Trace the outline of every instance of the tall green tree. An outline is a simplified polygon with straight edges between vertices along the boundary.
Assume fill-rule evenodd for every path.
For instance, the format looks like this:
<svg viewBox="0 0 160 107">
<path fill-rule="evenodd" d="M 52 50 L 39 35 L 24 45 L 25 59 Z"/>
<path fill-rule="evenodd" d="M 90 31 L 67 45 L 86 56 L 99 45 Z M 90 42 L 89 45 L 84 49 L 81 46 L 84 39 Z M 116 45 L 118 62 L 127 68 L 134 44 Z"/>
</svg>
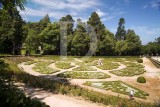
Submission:
<svg viewBox="0 0 160 107">
<path fill-rule="evenodd" d="M 118 56 L 125 55 L 126 55 L 127 43 L 127 42 L 123 40 L 120 40 L 116 42 L 115 50 Z"/>
<path fill-rule="evenodd" d="M 160 44 L 159 39 L 160 37 L 156 38 L 154 42 L 149 42 L 148 44 L 144 45 L 143 44 L 142 52 L 143 54 L 152 55 L 158 55 L 156 54 L 160 55 Z"/>
<path fill-rule="evenodd" d="M 141 52 L 141 41 L 139 36 L 135 34 L 134 30 L 129 29 L 126 34 L 126 39 L 125 37 L 127 44 L 127 50 L 126 51 L 128 55 L 139 55 Z"/>
<path fill-rule="evenodd" d="M 160 43 L 160 37 L 159 37 L 155 39 L 155 43 L 156 41 L 159 45 Z"/>
<path fill-rule="evenodd" d="M 26 0 L 0 0 L 0 4 L 1 3 L 3 8 L 6 10 L 9 10 L 7 9 L 18 7 L 22 10 L 26 9 L 24 7 L 25 2 L 26 4 Z"/>
<path fill-rule="evenodd" d="M 72 42 L 71 54 L 72 52 L 73 54 L 71 55 L 77 55 L 82 56 L 86 54 L 89 48 L 89 45 L 90 37 L 87 35 L 85 27 L 86 26 L 85 23 L 81 22 L 81 21 L 80 19 L 77 25 L 77 28 L 75 29 L 74 36 Z"/>
<path fill-rule="evenodd" d="M 12 52 L 12 54 L 15 54 L 15 51 L 18 55 L 18 52 L 17 52 L 20 46 L 22 39 L 23 35 L 22 37 L 22 24 L 24 23 L 20 15 L 19 16 L 19 12 L 15 9 L 12 10 L 12 11 L 14 14 L 15 15 L 11 17 L 8 13 L 8 11 L 3 9 L 1 10 L 0 11 L 1 15 L 2 14 L 0 17 L 1 22 L 0 23 L 0 30 L 1 28 L 0 33 L 1 31 L 0 35 L 2 39 L 3 37 L 3 40 L 7 40 L 9 43 L 9 41 L 13 44 L 11 45 L 8 44 L 8 48 L 10 48 L 10 49 L 6 51 L 10 53 Z M 3 44 L 2 41 L 1 44 Z"/>
<path fill-rule="evenodd" d="M 31 54 L 35 54 L 36 51 L 38 51 L 38 46 L 40 46 L 40 39 L 39 35 L 37 35 L 36 31 L 33 29 L 29 29 L 28 32 L 28 34 L 25 40 L 25 44 L 28 52 Z"/>
<path fill-rule="evenodd" d="M 12 23 L 12 19 L 9 15 L 7 11 L 3 9 L 4 10 L 0 10 L 0 15 L 1 13 L 0 18 L 0 53 L 10 53 L 11 55 L 12 45 L 13 35 L 15 30 L 14 29 Z"/>
<path fill-rule="evenodd" d="M 26 4 L 26 0 L 0 0 L 0 4 L 1 4 L 3 9 L 7 10 L 9 15 L 12 17 L 14 16 L 14 10 L 18 8 L 16 7 L 18 7 L 22 10 L 26 9 L 24 7 L 25 2 Z"/>
<path fill-rule="evenodd" d="M 103 41 L 102 40 L 102 45 L 104 50 L 103 53 L 104 51 L 103 55 L 115 55 L 115 48 L 116 42 L 114 38 L 114 34 L 112 33 L 108 30 L 106 30 L 105 35 L 106 35 Z"/>
<path fill-rule="evenodd" d="M 40 32 L 47 27 L 48 24 L 51 23 L 50 19 L 48 14 L 46 14 L 43 19 L 40 20 L 38 24 L 39 24 L 39 30 Z"/>
<path fill-rule="evenodd" d="M 41 32 L 40 37 L 41 45 L 44 52 L 44 54 L 59 54 L 60 50 L 59 48 L 60 48 L 60 27 L 59 23 L 56 22 L 52 24 L 48 24 L 48 26 Z"/>
<path fill-rule="evenodd" d="M 94 34 L 95 32 L 95 36 L 96 36 L 98 41 L 97 42 L 97 49 L 96 53 L 97 55 L 101 55 L 105 52 L 103 52 L 104 50 L 102 45 L 103 43 L 102 42 L 105 37 L 105 27 L 103 23 L 101 22 L 100 18 L 96 12 L 93 12 L 91 15 L 91 16 L 87 22 L 88 26 L 91 26 L 93 28 L 94 32 L 91 32 L 89 30 L 90 35 L 92 33 Z"/>
<path fill-rule="evenodd" d="M 74 21 L 71 15 L 67 15 L 66 17 L 63 17 L 60 19 L 61 25 L 62 23 L 61 27 L 66 26 L 67 26 L 67 29 L 64 30 L 67 30 L 67 35 L 73 35 L 73 31 Z M 65 24 L 67 25 L 62 25 Z"/>
<path fill-rule="evenodd" d="M 117 31 L 115 35 L 116 40 L 124 40 L 125 38 L 126 33 L 125 26 L 125 19 L 124 18 L 120 18 L 119 21 Z"/>
</svg>

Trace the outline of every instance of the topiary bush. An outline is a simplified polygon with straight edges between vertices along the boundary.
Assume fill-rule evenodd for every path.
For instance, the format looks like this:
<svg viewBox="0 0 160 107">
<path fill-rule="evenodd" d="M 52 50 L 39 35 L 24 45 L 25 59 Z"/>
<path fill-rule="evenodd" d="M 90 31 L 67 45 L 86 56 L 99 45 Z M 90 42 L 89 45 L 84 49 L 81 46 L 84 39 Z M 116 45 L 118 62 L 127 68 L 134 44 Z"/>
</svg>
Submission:
<svg viewBox="0 0 160 107">
<path fill-rule="evenodd" d="M 138 59 L 137 62 L 139 63 L 143 63 L 143 59 Z"/>
<path fill-rule="evenodd" d="M 142 76 L 141 76 L 137 78 L 137 82 L 142 83 L 146 83 L 146 79 Z"/>
</svg>

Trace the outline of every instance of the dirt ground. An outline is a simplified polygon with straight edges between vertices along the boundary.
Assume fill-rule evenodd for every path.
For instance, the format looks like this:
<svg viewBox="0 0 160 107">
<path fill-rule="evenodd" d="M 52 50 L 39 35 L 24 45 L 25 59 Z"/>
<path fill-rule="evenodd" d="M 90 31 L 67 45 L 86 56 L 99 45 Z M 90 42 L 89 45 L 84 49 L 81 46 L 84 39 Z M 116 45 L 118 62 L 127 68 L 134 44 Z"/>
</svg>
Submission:
<svg viewBox="0 0 160 107">
<path fill-rule="evenodd" d="M 123 97 L 128 98 L 128 95 L 119 94 L 111 91 L 110 90 L 108 91 L 91 87 L 86 86 L 82 85 L 87 81 L 111 81 L 120 80 L 124 82 L 140 89 L 148 93 L 149 93 L 149 95 L 145 101 L 145 99 L 135 98 L 135 100 L 138 100 L 148 102 L 156 102 L 160 101 L 160 69 L 156 68 L 147 58 L 143 58 L 143 62 L 144 68 L 146 71 L 142 76 L 146 77 L 147 83 L 143 84 L 139 83 L 136 81 L 139 76 L 127 77 L 123 77 L 117 76 L 108 72 L 110 70 L 102 70 L 97 68 L 97 72 L 101 71 L 112 76 L 111 78 L 103 79 L 69 79 L 69 81 L 73 84 L 75 84 L 85 88 L 97 91 L 104 93 Z M 66 96 L 60 95 L 51 95 L 52 97 L 49 96 L 45 98 L 46 99 L 41 101 L 43 101 L 50 105 L 52 107 L 65 107 L 66 105 L 72 107 L 89 107 L 89 105 L 93 107 L 102 107 L 102 105 L 98 105 L 94 103 L 78 100 L 77 99 Z M 41 74 L 34 71 L 33 71 L 32 67 L 35 65 L 26 65 L 23 63 L 22 63 L 18 65 L 19 67 L 24 69 L 24 71 L 33 75 L 38 76 L 43 75 L 45 74 Z M 120 64 L 119 68 L 116 68 L 119 70 L 125 68 L 126 66 L 120 63 L 118 64 Z M 51 68 L 55 68 L 55 65 L 53 64 L 50 65 Z M 62 70 L 58 73 L 61 73 L 65 71 L 66 70 Z M 41 97 L 44 96 L 39 93 L 38 95 Z M 43 92 L 47 95 L 49 94 L 47 92 Z M 64 105 L 61 103 L 59 102 L 65 102 Z M 52 74 L 54 75 L 58 74 L 56 73 L 57 74 Z M 46 75 L 45 77 L 47 78 Z M 85 106 L 86 105 L 88 106 Z"/>
<path fill-rule="evenodd" d="M 18 88 L 19 88 L 25 92 L 27 96 L 30 96 L 31 98 L 35 98 L 35 97 L 39 99 L 43 102 L 44 102 L 51 107 L 105 107 L 105 106 L 101 104 L 95 103 L 89 101 L 85 101 L 85 100 L 79 97 L 77 98 L 78 97 L 74 97 L 58 94 L 54 94 L 37 88 L 28 87 L 27 85 L 27 88 L 24 84 L 18 83 L 14 84 L 18 86 Z"/>
</svg>

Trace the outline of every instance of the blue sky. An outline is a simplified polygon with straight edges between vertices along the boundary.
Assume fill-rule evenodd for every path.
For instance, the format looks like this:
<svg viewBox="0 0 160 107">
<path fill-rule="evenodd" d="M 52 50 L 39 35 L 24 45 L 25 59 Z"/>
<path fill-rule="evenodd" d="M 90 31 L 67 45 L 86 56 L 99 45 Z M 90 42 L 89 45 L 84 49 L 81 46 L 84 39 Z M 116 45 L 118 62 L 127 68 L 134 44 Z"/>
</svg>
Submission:
<svg viewBox="0 0 160 107">
<path fill-rule="evenodd" d="M 160 4 L 157 4 L 158 2 L 160 3 L 160 0 L 28 0 L 26 5 L 25 6 L 25 11 L 21 11 L 20 13 L 25 20 L 28 21 L 35 22 L 33 21 L 38 21 L 43 18 L 48 13 L 52 22 L 57 21 L 62 17 L 68 14 L 72 15 L 75 21 L 77 18 L 81 18 L 83 21 L 87 21 L 90 16 L 92 12 L 96 11 L 99 15 L 101 17 L 101 21 L 105 24 L 106 28 L 110 30 L 111 32 L 115 33 L 118 25 L 119 18 L 124 17 L 126 22 L 125 24 L 126 30 L 129 29 L 133 29 L 140 37 L 142 41 L 142 44 L 145 44 L 151 41 L 152 41 L 156 40 L 154 39 L 160 36 L 160 8 Z"/>
</svg>

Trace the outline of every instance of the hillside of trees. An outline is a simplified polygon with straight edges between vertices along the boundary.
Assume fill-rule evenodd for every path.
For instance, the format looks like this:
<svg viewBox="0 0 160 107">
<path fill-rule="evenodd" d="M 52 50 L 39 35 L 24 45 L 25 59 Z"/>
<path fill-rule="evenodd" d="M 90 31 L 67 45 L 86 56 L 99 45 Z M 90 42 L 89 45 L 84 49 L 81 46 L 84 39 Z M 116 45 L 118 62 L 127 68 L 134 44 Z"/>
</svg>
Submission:
<svg viewBox="0 0 160 107">
<path fill-rule="evenodd" d="M 81 56 L 85 55 L 90 50 L 96 52 L 92 55 L 103 56 L 112 56 L 119 55 L 117 56 L 126 55 L 145 55 L 143 54 L 155 55 L 160 54 L 160 37 L 153 42 L 151 42 L 146 45 L 142 45 L 139 34 L 138 36 L 135 31 L 131 29 L 125 29 L 125 18 L 120 18 L 117 24 L 117 31 L 115 35 L 107 29 L 105 25 L 102 23 L 101 19 L 96 12 L 93 12 L 87 22 L 82 22 L 80 18 L 77 21 L 73 20 L 72 16 L 68 15 L 63 17 L 56 22 L 51 22 L 48 14 L 45 15 L 43 19 L 38 22 L 25 22 L 20 15 L 16 7 L 10 8 L 13 6 L 5 6 L 2 1 L 2 8 L 0 8 L 0 54 L 33 54 L 56 55 L 60 55 L 60 50 L 61 32 L 64 28 L 61 22 L 69 22 L 66 27 L 67 31 L 66 37 L 67 43 L 67 55 L 74 55 Z M 92 42 L 93 38 L 97 38 L 96 42 Z M 91 31 L 90 27 L 94 28 Z M 20 8 L 23 9 L 23 7 Z M 74 23 L 77 22 L 77 24 Z"/>
</svg>

